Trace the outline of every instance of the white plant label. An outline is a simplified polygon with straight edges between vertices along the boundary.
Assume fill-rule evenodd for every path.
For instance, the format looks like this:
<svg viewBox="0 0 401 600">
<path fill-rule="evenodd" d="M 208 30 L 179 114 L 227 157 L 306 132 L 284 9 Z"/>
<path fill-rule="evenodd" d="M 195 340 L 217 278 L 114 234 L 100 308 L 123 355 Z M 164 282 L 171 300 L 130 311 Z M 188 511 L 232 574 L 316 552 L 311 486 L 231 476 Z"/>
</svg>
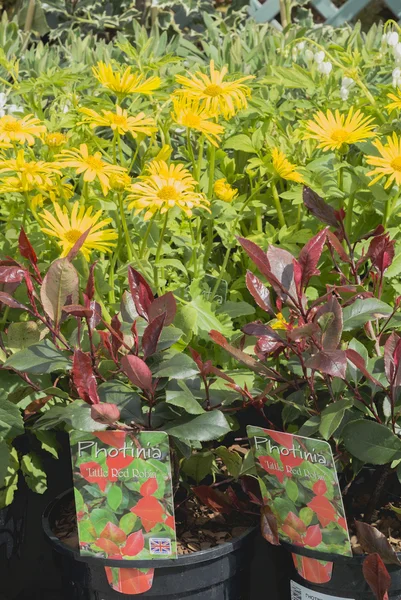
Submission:
<svg viewBox="0 0 401 600">
<path fill-rule="evenodd" d="M 353 600 L 346 598 L 324 594 L 308 589 L 301 585 L 291 580 L 291 600 Z"/>
</svg>

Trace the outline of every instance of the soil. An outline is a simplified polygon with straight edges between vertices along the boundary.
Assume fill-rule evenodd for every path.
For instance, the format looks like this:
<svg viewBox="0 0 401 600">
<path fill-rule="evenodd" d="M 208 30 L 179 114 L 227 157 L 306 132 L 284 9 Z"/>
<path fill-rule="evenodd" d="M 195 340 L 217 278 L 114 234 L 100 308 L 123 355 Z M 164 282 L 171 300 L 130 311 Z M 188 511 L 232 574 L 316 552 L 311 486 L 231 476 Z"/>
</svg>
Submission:
<svg viewBox="0 0 401 600">
<path fill-rule="evenodd" d="M 190 499 L 185 504 L 185 511 L 182 505 L 176 512 L 177 544 L 177 555 L 184 555 L 215 547 L 241 535 L 248 529 L 258 524 L 259 520 L 257 515 L 239 513 L 234 511 L 227 515 L 219 514 L 200 504 L 194 499 Z M 63 543 L 75 550 L 79 550 L 75 505 L 72 497 L 68 497 L 60 506 L 60 515 L 52 526 L 53 532 Z"/>
</svg>

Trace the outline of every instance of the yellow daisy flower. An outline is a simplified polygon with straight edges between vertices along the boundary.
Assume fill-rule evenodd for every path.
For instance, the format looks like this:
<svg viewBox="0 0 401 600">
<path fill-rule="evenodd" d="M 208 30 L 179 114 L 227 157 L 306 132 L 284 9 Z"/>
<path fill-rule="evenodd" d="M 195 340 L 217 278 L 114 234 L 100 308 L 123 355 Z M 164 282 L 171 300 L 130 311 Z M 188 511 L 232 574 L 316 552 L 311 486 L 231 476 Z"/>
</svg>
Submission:
<svg viewBox="0 0 401 600">
<path fill-rule="evenodd" d="M 351 107 L 347 115 L 341 114 L 337 109 L 334 113 L 328 109 L 326 116 L 321 110 L 316 114 L 313 120 L 309 120 L 306 125 L 307 131 L 304 139 L 314 139 L 319 142 L 318 147 L 325 151 L 334 150 L 339 150 L 345 144 L 351 144 L 364 141 L 367 139 L 375 136 L 372 130 L 374 126 L 372 117 L 365 117 L 360 110 L 355 110 Z"/>
<path fill-rule="evenodd" d="M 194 74 L 189 74 L 189 78 L 178 74 L 176 77 L 177 82 L 183 86 L 183 89 L 176 90 L 175 94 L 184 96 L 202 101 L 207 111 L 214 114 L 221 114 L 227 119 L 235 115 L 236 112 L 247 107 L 247 99 L 251 93 L 251 89 L 242 82 L 255 78 L 252 76 L 246 76 L 234 81 L 223 81 L 228 71 L 227 67 L 223 67 L 221 71 L 215 69 L 213 60 L 210 61 L 210 76 L 198 71 Z"/>
<path fill-rule="evenodd" d="M 118 234 L 111 228 L 105 229 L 103 228 L 111 222 L 111 218 L 101 219 L 102 211 L 100 210 L 92 215 L 92 207 L 79 206 L 79 202 L 75 202 L 70 215 L 64 206 L 63 211 L 57 203 L 54 204 L 54 209 L 57 216 L 53 216 L 48 210 L 44 210 L 40 216 L 47 226 L 42 228 L 43 232 L 50 236 L 55 237 L 62 250 L 61 257 L 65 257 L 84 233 L 90 230 L 81 248 L 81 251 L 86 260 L 90 260 L 91 251 L 96 250 L 100 252 L 110 252 L 116 244 L 112 241 L 118 239 Z"/>
<path fill-rule="evenodd" d="M 124 168 L 120 166 L 111 164 L 104 161 L 100 152 L 95 152 L 93 155 L 89 154 L 88 148 L 86 144 L 81 144 L 79 149 L 67 149 L 57 155 L 58 165 L 63 168 L 75 168 L 78 175 L 83 174 L 83 178 L 85 182 L 91 182 L 98 178 L 104 195 L 106 195 L 110 187 L 109 178 L 112 174 L 125 172 Z"/>
<path fill-rule="evenodd" d="M 53 148 L 57 148 L 67 143 L 68 138 L 65 134 L 58 132 L 49 132 L 44 138 L 44 142 L 48 147 Z"/>
<path fill-rule="evenodd" d="M 132 182 L 131 177 L 125 172 L 121 173 L 113 173 L 109 178 L 109 184 L 111 189 L 118 192 L 121 192 L 129 188 Z"/>
<path fill-rule="evenodd" d="M 175 123 L 189 129 L 193 129 L 203 133 L 208 140 L 217 148 L 220 137 L 224 132 L 224 128 L 220 125 L 212 121 L 215 115 L 211 114 L 199 101 L 200 100 L 184 96 L 173 98 L 173 105 L 174 109 L 171 115 Z"/>
<path fill-rule="evenodd" d="M 11 115 L 6 115 L 0 118 L 0 142 L 12 143 L 15 142 L 21 144 L 28 143 L 28 145 L 33 145 L 35 141 L 35 138 L 39 138 L 42 134 L 46 132 L 46 127 L 40 124 L 40 120 L 36 118 L 32 115 L 28 115 L 20 119 L 18 119 Z"/>
<path fill-rule="evenodd" d="M 366 158 L 367 164 L 377 167 L 366 174 L 369 176 L 374 176 L 374 179 L 370 182 L 370 186 L 375 184 L 382 178 L 388 176 L 388 178 L 384 186 L 386 190 L 394 181 L 397 185 L 401 185 L 401 137 L 399 138 L 395 132 L 391 136 L 387 136 L 387 145 L 383 145 L 379 140 L 374 141 L 373 144 L 379 151 L 382 157 L 374 156 L 367 156 Z"/>
<path fill-rule="evenodd" d="M 269 326 L 273 329 L 278 330 L 284 330 L 288 329 L 289 324 L 286 320 L 282 313 L 277 313 L 276 317 L 273 321 L 269 322 Z"/>
<path fill-rule="evenodd" d="M 397 95 L 392 93 L 388 93 L 390 94 L 387 94 L 387 97 L 394 101 L 388 105 L 387 104 L 386 109 L 390 112 L 394 110 L 400 110 L 401 108 L 401 97 L 399 93 Z"/>
<path fill-rule="evenodd" d="M 296 165 L 292 163 L 288 160 L 283 152 L 277 148 L 273 148 L 272 153 L 272 161 L 273 167 L 279 177 L 286 180 L 293 181 L 299 183 L 303 183 L 304 180 L 301 174 L 296 171 Z"/>
<path fill-rule="evenodd" d="M 161 82 L 159 77 L 151 77 L 147 80 L 144 75 L 131 73 L 131 67 L 127 67 L 123 73 L 113 71 L 112 65 L 99 61 L 96 67 L 92 67 L 93 74 L 100 83 L 105 87 L 119 94 L 129 94 L 136 93 L 149 95 L 159 88 Z"/>
<path fill-rule="evenodd" d="M 163 214 L 175 207 L 180 208 L 186 216 L 191 217 L 193 208 L 202 208 L 210 212 L 208 205 L 210 204 L 203 193 L 194 192 L 197 183 L 192 177 L 188 170 L 181 164 L 168 166 L 164 161 L 154 161 L 150 165 L 148 170 L 151 174 L 140 177 L 141 181 L 134 183 L 131 187 L 131 193 L 127 198 L 130 209 L 134 209 L 136 214 L 146 209 L 144 220 L 149 220 L 157 212 Z"/>
<path fill-rule="evenodd" d="M 0 173 L 9 172 L 15 173 L 16 177 L 20 182 L 22 191 L 29 191 L 35 188 L 42 189 L 53 184 L 51 176 L 61 173 L 55 164 L 42 161 L 25 161 L 24 151 L 20 150 L 15 158 L 0 160 Z"/>
<path fill-rule="evenodd" d="M 128 116 L 127 110 L 116 105 L 116 112 L 102 110 L 103 115 L 98 114 L 94 110 L 87 108 L 81 108 L 80 111 L 87 116 L 84 122 L 88 122 L 91 128 L 102 127 L 110 127 L 114 133 L 116 130 L 120 135 L 124 135 L 129 131 L 135 139 L 139 133 L 148 136 L 157 131 L 155 120 L 150 117 L 146 117 L 145 113 L 141 112 L 135 116 Z"/>
<path fill-rule="evenodd" d="M 238 190 L 234 188 L 229 184 L 225 178 L 217 179 L 214 185 L 214 193 L 218 199 L 228 203 L 231 203 L 238 194 Z"/>
</svg>

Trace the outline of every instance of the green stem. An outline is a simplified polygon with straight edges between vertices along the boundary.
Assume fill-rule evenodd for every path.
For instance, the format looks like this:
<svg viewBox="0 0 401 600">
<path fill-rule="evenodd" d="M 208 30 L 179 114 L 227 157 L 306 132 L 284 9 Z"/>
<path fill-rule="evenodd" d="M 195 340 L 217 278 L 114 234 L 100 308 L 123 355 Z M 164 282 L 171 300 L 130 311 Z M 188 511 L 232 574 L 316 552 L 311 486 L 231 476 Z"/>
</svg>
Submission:
<svg viewBox="0 0 401 600">
<path fill-rule="evenodd" d="M 189 155 L 194 171 L 195 173 L 196 167 L 195 157 L 194 154 L 191 139 L 190 129 L 188 127 L 187 130 L 186 134 L 187 138 L 187 147 Z"/>
<path fill-rule="evenodd" d="M 393 205 L 395 202 L 397 197 L 396 195 L 394 201 L 391 196 L 389 196 L 385 204 L 385 208 L 382 223 L 385 228 L 390 218 L 392 213 Z"/>
<path fill-rule="evenodd" d="M 215 165 L 216 149 L 214 146 L 210 146 L 209 161 L 209 176 L 207 196 L 209 201 L 211 202 L 213 197 L 214 175 L 215 173 Z M 213 244 L 213 219 L 210 217 L 207 222 L 207 240 L 204 259 L 204 266 L 206 270 L 212 250 Z"/>
<path fill-rule="evenodd" d="M 194 178 L 198 181 L 200 186 L 200 183 L 201 171 L 203 156 L 203 152 L 205 137 L 202 135 L 199 140 L 198 158 L 197 160 L 196 169 L 194 173 Z"/>
<path fill-rule="evenodd" d="M 189 225 L 191 237 L 192 245 L 191 265 L 192 264 L 193 264 L 194 270 L 194 278 L 196 278 L 198 273 L 198 265 L 196 247 L 197 249 L 196 238 L 196 231 L 194 231 L 194 223 L 195 222 L 190 219 L 189 220 Z"/>
<path fill-rule="evenodd" d="M 282 209 L 280 200 L 277 189 L 276 185 L 273 180 L 271 183 L 271 188 L 274 202 L 277 213 L 278 219 L 280 226 L 281 227 L 286 226 L 286 223 Z"/>
<path fill-rule="evenodd" d="M 26 221 L 27 215 L 29 207 L 29 197 L 27 193 L 24 193 L 24 208 L 22 220 L 22 227 L 25 231 Z"/>
<path fill-rule="evenodd" d="M 128 229 L 125 213 L 123 202 L 123 197 L 121 193 L 118 193 L 118 200 L 120 215 L 121 220 L 125 238 L 127 247 L 127 251 L 129 262 L 132 262 L 134 256 L 137 262 L 139 262 L 139 257 L 138 257 L 131 241 Z"/>
<path fill-rule="evenodd" d="M 140 259 L 142 259 L 147 245 L 147 241 L 150 234 L 150 233 L 155 216 L 156 212 L 149 222 L 140 248 L 139 255 Z"/>
<path fill-rule="evenodd" d="M 353 211 L 355 199 L 355 192 L 351 193 L 349 198 L 346 215 L 345 220 L 345 228 L 348 238 L 349 239 L 350 239 L 352 227 L 352 223 Z"/>
<path fill-rule="evenodd" d="M 166 211 L 162 228 L 160 234 L 158 243 L 155 257 L 154 270 L 154 284 L 157 291 L 159 287 L 159 267 L 158 263 L 160 259 L 161 255 L 164 238 L 168 220 L 168 211 Z"/>
</svg>

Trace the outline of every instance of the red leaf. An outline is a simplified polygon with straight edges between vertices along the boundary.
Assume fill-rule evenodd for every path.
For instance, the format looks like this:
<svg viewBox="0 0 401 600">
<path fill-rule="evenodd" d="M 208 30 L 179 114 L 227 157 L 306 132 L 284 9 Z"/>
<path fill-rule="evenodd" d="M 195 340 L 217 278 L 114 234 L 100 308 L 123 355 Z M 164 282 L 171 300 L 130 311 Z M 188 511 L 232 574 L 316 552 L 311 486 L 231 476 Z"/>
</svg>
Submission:
<svg viewBox="0 0 401 600">
<path fill-rule="evenodd" d="M 140 273 L 131 267 L 128 267 L 128 278 L 131 294 L 138 314 L 147 320 L 149 320 L 149 309 L 154 299 L 153 294 L 149 285 Z"/>
<path fill-rule="evenodd" d="M 351 362 L 361 371 L 364 376 L 375 384 L 379 387 L 382 387 L 382 384 L 376 379 L 372 376 L 366 368 L 366 364 L 364 359 L 356 350 L 348 349 L 344 352 L 346 352 L 347 359 Z"/>
<path fill-rule="evenodd" d="M 322 343 L 323 349 L 329 351 L 336 350 L 340 344 L 343 328 L 343 315 L 341 307 L 336 296 L 333 294 L 328 299 L 326 303 L 319 308 L 315 315 L 314 320 L 316 323 L 323 315 L 328 314 L 332 320 L 327 325 L 322 334 Z"/>
<path fill-rule="evenodd" d="M 155 478 L 150 478 L 145 482 L 143 483 L 140 489 L 140 494 L 143 496 L 148 496 L 152 495 L 157 491 L 158 487 L 157 479 Z"/>
<path fill-rule="evenodd" d="M 327 237 L 327 241 L 328 245 L 332 247 L 336 252 L 341 259 L 343 261 L 347 263 L 351 263 L 350 257 L 348 256 L 336 234 L 332 232 L 328 229 L 326 233 Z"/>
<path fill-rule="evenodd" d="M 0 266 L 0 283 L 20 283 L 24 278 L 24 273 L 25 273 L 24 269 L 19 266 Z"/>
<path fill-rule="evenodd" d="M 346 364 L 347 364 L 345 351 L 339 350 L 331 350 L 326 351 L 322 351 L 315 354 L 305 362 L 305 366 L 307 367 L 329 375 L 343 379 L 345 379 L 346 371 Z"/>
<path fill-rule="evenodd" d="M 269 369 L 249 355 L 229 344 L 225 337 L 219 332 L 215 330 L 211 330 L 209 333 L 210 338 L 219 345 L 227 351 L 239 361 L 246 365 L 252 370 L 262 375 L 269 377 L 275 378 L 274 374 Z"/>
<path fill-rule="evenodd" d="M 279 537 L 278 532 L 278 525 L 277 520 L 270 507 L 265 505 L 266 506 L 261 507 L 261 531 L 264 538 L 270 543 L 274 545 L 280 545 Z"/>
<path fill-rule="evenodd" d="M 23 228 L 21 228 L 19 239 L 19 251 L 21 255 L 28 260 L 35 267 L 37 263 L 37 256 Z"/>
<path fill-rule="evenodd" d="M 95 542 L 95 546 L 99 548 L 104 551 L 107 555 L 119 555 L 120 553 L 119 547 L 112 541 L 109 539 L 104 538 L 100 538 Z"/>
<path fill-rule="evenodd" d="M 91 406 L 91 418 L 97 422 L 105 424 L 112 424 L 116 422 L 120 417 L 120 411 L 116 404 L 110 403 L 99 403 Z"/>
<path fill-rule="evenodd" d="M 144 548 L 144 538 L 142 530 L 133 533 L 128 536 L 125 546 L 121 550 L 121 554 L 124 556 L 135 556 L 139 554 Z"/>
<path fill-rule="evenodd" d="M 310 508 L 315 512 L 320 523 L 324 528 L 330 523 L 336 521 L 337 517 L 336 511 L 334 507 L 331 503 L 326 497 L 322 496 L 316 496 L 306 505 Z"/>
<path fill-rule="evenodd" d="M 110 585 L 115 591 L 125 594 L 131 594 L 135 595 L 144 593 L 151 589 L 153 583 L 154 569 L 150 569 L 146 572 L 133 568 L 125 568 L 113 569 L 109 567 L 105 567 L 107 578 Z M 113 578 L 113 571 L 118 570 L 118 583 L 114 585 Z"/>
<path fill-rule="evenodd" d="M 305 289 L 311 277 L 320 273 L 317 269 L 317 266 L 320 259 L 327 236 L 327 228 L 321 231 L 310 240 L 307 243 L 302 249 L 298 258 L 298 261 L 301 267 L 302 272 L 301 285 Z"/>
<path fill-rule="evenodd" d="M 266 431 L 271 438 L 277 443 L 281 445 L 290 450 L 293 448 L 293 435 L 289 433 L 276 431 L 266 430 Z"/>
<path fill-rule="evenodd" d="M 118 351 L 123 344 L 123 334 L 121 330 L 121 324 L 119 319 L 117 315 L 114 315 L 111 320 L 111 326 L 109 330 L 112 336 L 112 346 L 114 355 L 117 357 Z"/>
<path fill-rule="evenodd" d="M 338 221 L 335 214 L 335 210 L 330 206 L 316 193 L 308 187 L 304 187 L 303 194 L 303 200 L 306 207 L 311 213 L 314 216 L 319 220 L 324 223 L 332 226 L 337 227 Z"/>
<path fill-rule="evenodd" d="M 270 265 L 270 270 L 273 275 L 274 279 L 270 278 L 272 285 L 278 295 L 283 302 L 288 302 L 288 297 L 286 292 L 294 298 L 297 298 L 297 293 L 294 276 L 294 263 L 295 259 L 291 253 L 281 248 L 270 245 L 267 253 L 267 257 Z"/>
<path fill-rule="evenodd" d="M 258 277 L 251 272 L 247 270 L 246 280 L 246 284 L 249 291 L 253 297 L 259 307 L 270 314 L 275 314 L 270 300 L 270 292 L 266 286 L 262 282 Z"/>
<path fill-rule="evenodd" d="M 293 543 L 297 545 L 302 545 L 302 538 L 299 532 L 297 532 L 294 528 L 287 524 L 283 524 L 281 528 L 283 532 L 291 541 Z"/>
<path fill-rule="evenodd" d="M 395 551 L 385 535 L 376 528 L 366 523 L 359 521 L 355 521 L 355 525 L 356 527 L 358 540 L 365 553 L 377 553 L 386 563 L 395 564 L 400 566 L 401 562 L 399 560 Z"/>
<path fill-rule="evenodd" d="M 320 545 L 322 541 L 322 534 L 319 525 L 316 525 L 308 527 L 306 534 L 303 540 L 304 545 L 306 545 L 310 547 L 316 547 Z"/>
<path fill-rule="evenodd" d="M 157 346 L 162 330 L 165 325 L 166 313 L 162 313 L 154 318 L 149 324 L 146 328 L 143 334 L 142 341 L 142 347 L 145 359 L 152 355 L 156 352 Z"/>
<path fill-rule="evenodd" d="M 373 238 L 370 243 L 367 255 L 370 259 L 373 267 L 382 275 L 385 271 L 392 263 L 394 258 L 395 252 L 394 247 L 397 240 L 391 240 L 388 233 Z"/>
<path fill-rule="evenodd" d="M 174 516 L 170 515 L 168 515 L 164 522 L 164 524 L 174 530 L 175 530 L 175 521 Z"/>
<path fill-rule="evenodd" d="M 100 538 L 108 539 L 117 544 L 121 544 L 125 542 L 127 538 L 126 533 L 113 523 L 109 521 L 104 528 L 100 534 Z"/>
<path fill-rule="evenodd" d="M 66 257 L 69 262 L 71 262 L 75 259 L 84 243 L 89 234 L 91 230 L 90 226 L 79 238 L 75 243 L 68 253 L 67 257 Z"/>
<path fill-rule="evenodd" d="M 257 267 L 262 274 L 270 281 L 271 272 L 270 267 L 269 261 L 266 254 L 258 245 L 251 241 L 245 238 L 239 237 L 238 240 L 248 255 Z"/>
<path fill-rule="evenodd" d="M 100 401 L 97 390 L 97 385 L 96 378 L 93 372 L 91 359 L 90 355 L 85 353 L 78 349 L 74 351 L 73 361 L 72 376 L 74 384 L 80 397 L 89 404 L 98 404 Z"/>
<path fill-rule="evenodd" d="M 275 459 L 268 456 L 259 456 L 258 459 L 261 466 L 268 474 L 277 477 L 277 478 L 281 484 L 285 480 L 286 475 L 283 469 Z"/>
<path fill-rule="evenodd" d="M 363 574 L 365 579 L 372 591 L 375 595 L 377 600 L 388 600 L 388 591 L 391 585 L 391 577 L 385 565 L 377 552 L 367 556 L 364 561 L 362 567 Z"/>
<path fill-rule="evenodd" d="M 89 301 L 93 299 L 95 292 L 95 287 L 94 272 L 97 262 L 94 262 L 90 267 L 88 279 L 85 291 L 85 294 Z"/>
<path fill-rule="evenodd" d="M 139 388 L 143 390 L 150 391 L 152 390 L 152 374 L 149 368 L 143 360 L 136 356 L 132 355 L 126 355 L 121 359 L 121 363 L 123 370 L 132 383 Z"/>
<path fill-rule="evenodd" d="M 63 307 L 63 311 L 70 315 L 80 318 L 91 318 L 93 314 L 92 310 L 83 306 L 75 304 L 70 304 L 72 305 L 67 305 Z"/>
<path fill-rule="evenodd" d="M 119 452 L 117 456 L 107 456 L 106 462 L 108 469 L 108 479 L 114 482 L 119 480 L 118 476 L 115 471 L 119 472 L 120 470 L 124 469 L 130 465 L 134 459 L 134 457 L 129 455 L 124 456 L 123 452 Z"/>
<path fill-rule="evenodd" d="M 316 481 L 312 488 L 313 491 L 315 495 L 319 496 L 323 496 L 326 494 L 327 490 L 327 486 L 324 480 L 319 480 L 317 481 Z"/>
<path fill-rule="evenodd" d="M 126 432 L 122 431 L 104 431 L 102 432 L 95 432 L 94 435 L 104 443 L 111 446 L 118 448 L 123 448 L 124 444 L 125 444 Z"/>
<path fill-rule="evenodd" d="M 104 492 L 108 483 L 108 479 L 105 475 L 101 475 L 102 467 L 96 461 L 91 461 L 86 463 L 82 463 L 79 468 L 82 477 L 89 483 L 96 483 L 99 487 L 102 492 Z"/>
<path fill-rule="evenodd" d="M 204 504 L 216 512 L 223 513 L 228 513 L 232 512 L 232 507 L 225 494 L 216 489 L 211 487 L 207 485 L 202 485 L 193 488 L 193 491 L 200 500 Z"/>
<path fill-rule="evenodd" d="M 10 307 L 11 308 L 15 308 L 23 310 L 27 310 L 27 307 L 17 301 L 9 294 L 5 292 L 0 292 L 0 303 L 2 303 Z"/>
<path fill-rule="evenodd" d="M 149 532 L 158 523 L 163 523 L 165 514 L 163 507 L 157 499 L 153 496 L 147 496 L 140 499 L 136 505 L 132 508 L 130 510 L 141 519 L 146 532 Z"/>
<path fill-rule="evenodd" d="M 153 300 L 149 307 L 148 315 L 151 322 L 158 316 L 164 313 L 166 314 L 165 321 L 165 327 L 173 323 L 176 313 L 177 308 L 176 301 L 172 292 L 167 292 L 166 294 Z"/>
<path fill-rule="evenodd" d="M 306 533 L 307 529 L 305 524 L 294 512 L 290 511 L 287 516 L 285 520 L 285 524 L 289 525 L 291 527 L 296 531 L 301 534 L 302 534 Z"/>
<path fill-rule="evenodd" d="M 293 555 L 293 560 L 298 572 L 303 578 L 312 583 L 326 583 L 330 581 L 332 576 L 333 562 L 324 563 L 317 559 L 301 556 Z"/>
<path fill-rule="evenodd" d="M 390 384 L 396 385 L 396 379 L 400 379 L 400 375 L 401 369 L 400 365 L 401 361 L 401 337 L 397 333 L 393 332 L 386 341 L 384 348 L 384 363 L 386 376 Z"/>
</svg>

